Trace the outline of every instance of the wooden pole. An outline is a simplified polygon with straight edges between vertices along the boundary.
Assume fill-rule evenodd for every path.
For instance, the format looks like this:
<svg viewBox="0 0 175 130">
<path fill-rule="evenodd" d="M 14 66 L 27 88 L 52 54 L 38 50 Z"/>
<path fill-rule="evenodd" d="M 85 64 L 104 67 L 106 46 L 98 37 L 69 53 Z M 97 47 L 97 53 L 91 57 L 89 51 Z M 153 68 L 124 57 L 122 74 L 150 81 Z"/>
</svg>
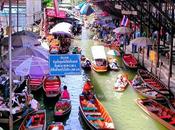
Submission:
<svg viewBox="0 0 175 130">
<path fill-rule="evenodd" d="M 169 64 L 169 68 L 168 79 L 168 87 L 170 90 L 170 79 L 172 75 L 172 68 L 173 58 L 173 54 L 172 56 L 173 52 L 173 42 L 174 32 L 174 28 L 172 24 L 171 29 L 171 37 L 170 50 Z M 172 9 L 172 19 L 174 22 L 174 9 Z"/>
<path fill-rule="evenodd" d="M 9 67 L 10 65 L 9 70 L 9 84 L 10 90 L 9 88 L 10 93 L 10 97 L 9 104 L 10 109 L 9 124 L 9 130 L 13 130 L 13 123 L 12 108 L 12 53 L 11 55 L 12 43 L 11 39 L 12 31 L 12 15 L 11 17 L 12 13 L 11 8 L 12 4 L 11 6 L 11 0 L 9 0 L 9 35 L 8 33 L 9 37 Z"/>
<path fill-rule="evenodd" d="M 19 0 L 17 0 L 17 32 L 19 31 L 19 27 L 18 29 L 19 25 Z"/>
</svg>

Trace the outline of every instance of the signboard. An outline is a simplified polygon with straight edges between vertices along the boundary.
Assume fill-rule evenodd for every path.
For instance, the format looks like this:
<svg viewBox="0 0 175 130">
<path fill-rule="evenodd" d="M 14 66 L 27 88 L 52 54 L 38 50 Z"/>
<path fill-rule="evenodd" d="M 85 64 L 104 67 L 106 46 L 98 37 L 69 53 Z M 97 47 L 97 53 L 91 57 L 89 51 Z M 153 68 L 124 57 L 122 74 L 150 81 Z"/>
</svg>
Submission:
<svg viewBox="0 0 175 130">
<path fill-rule="evenodd" d="M 50 55 L 49 57 L 49 61 L 50 75 L 54 76 L 58 75 L 56 76 L 71 75 L 77 75 L 81 74 L 81 68 L 80 55 L 78 54 L 63 54 L 59 55 Z"/>
<path fill-rule="evenodd" d="M 151 50 L 149 54 L 149 57 L 152 62 L 156 63 L 157 59 L 157 57 L 156 59 L 157 55 L 155 51 Z"/>
</svg>

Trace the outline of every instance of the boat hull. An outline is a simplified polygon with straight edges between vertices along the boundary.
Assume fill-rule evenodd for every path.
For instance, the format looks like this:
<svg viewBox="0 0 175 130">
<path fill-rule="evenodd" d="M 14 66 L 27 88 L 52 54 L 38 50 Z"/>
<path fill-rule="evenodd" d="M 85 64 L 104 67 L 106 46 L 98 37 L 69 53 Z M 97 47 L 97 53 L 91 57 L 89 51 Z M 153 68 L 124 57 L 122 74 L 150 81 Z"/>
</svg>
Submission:
<svg viewBox="0 0 175 130">
<path fill-rule="evenodd" d="M 152 112 L 148 110 L 146 106 L 144 106 L 141 99 L 137 99 L 136 102 L 137 105 L 146 113 L 152 118 L 160 123 L 166 127 L 170 130 L 175 130 L 175 127 L 164 120 L 162 119 Z"/>
<path fill-rule="evenodd" d="M 25 129 L 30 130 L 46 130 L 46 111 L 44 110 L 39 110 L 35 112 L 27 115 L 25 119 L 23 121 L 18 130 L 27 130 Z M 35 121 L 35 119 L 32 119 L 31 123 L 28 127 L 27 129 L 26 125 L 30 122 L 31 119 L 30 118 L 33 117 L 40 115 L 39 116 L 38 118 L 37 116 L 37 122 L 38 120 L 37 124 L 33 124 L 36 122 L 32 122 Z"/>
<path fill-rule="evenodd" d="M 92 69 L 97 72 L 107 72 L 108 70 L 108 66 L 107 65 L 105 66 L 98 66 L 94 63 L 96 62 L 92 62 Z"/>
<path fill-rule="evenodd" d="M 129 54 L 124 54 L 124 56 L 122 58 L 123 62 L 125 66 L 131 69 L 137 69 L 138 67 L 138 63 L 136 59 L 133 55 Z"/>
<path fill-rule="evenodd" d="M 64 101 L 63 102 L 60 100 L 55 104 L 54 111 L 54 115 L 55 119 L 62 119 L 66 117 L 70 114 L 72 108 L 70 100 L 65 101 L 70 105 L 67 109 L 68 110 L 66 110 L 62 113 L 57 112 L 57 109 L 60 109 L 56 107 L 56 105 L 59 101 L 59 103 L 63 103 Z"/>
</svg>

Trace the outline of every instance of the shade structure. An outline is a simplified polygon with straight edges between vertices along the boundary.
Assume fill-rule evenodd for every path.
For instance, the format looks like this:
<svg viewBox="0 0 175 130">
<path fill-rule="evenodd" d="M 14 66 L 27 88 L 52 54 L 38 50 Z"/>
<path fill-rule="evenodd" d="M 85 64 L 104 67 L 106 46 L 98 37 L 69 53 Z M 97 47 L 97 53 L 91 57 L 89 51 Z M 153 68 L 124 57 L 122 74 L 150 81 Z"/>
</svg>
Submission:
<svg viewBox="0 0 175 130">
<path fill-rule="evenodd" d="M 106 55 L 105 51 L 104 46 L 93 46 L 91 47 L 92 55 L 94 60 L 97 59 L 107 59 L 106 56 Z"/>
<path fill-rule="evenodd" d="M 15 59 L 17 58 L 15 57 L 24 56 L 33 56 L 38 57 L 43 59 L 48 60 L 49 53 L 48 50 L 47 50 L 42 47 L 28 47 L 24 48 L 18 48 L 14 49 L 14 51 L 12 53 L 12 58 Z"/>
<path fill-rule="evenodd" d="M 109 50 L 107 53 L 107 55 L 114 56 L 120 56 L 120 53 L 118 51 L 114 50 Z"/>
<path fill-rule="evenodd" d="M 16 75 L 20 76 L 24 76 L 31 75 L 40 77 L 44 75 L 48 74 L 49 70 L 48 61 L 38 57 L 30 56 L 20 56 L 13 59 L 12 57 L 12 68 Z M 6 61 L 5 63 L 7 68 L 9 68 L 9 61 Z"/>
<path fill-rule="evenodd" d="M 93 22 L 99 25 L 105 25 L 106 24 L 105 21 L 101 20 L 96 20 Z"/>
<path fill-rule="evenodd" d="M 66 22 L 62 22 L 57 24 L 50 30 L 50 34 L 58 34 L 71 35 L 71 32 L 72 24 Z"/>
<path fill-rule="evenodd" d="M 29 36 L 37 39 L 41 37 L 39 35 L 35 33 L 30 31 L 22 30 L 23 31 L 16 32 L 12 34 L 12 36 L 19 35 L 17 36 L 22 35 Z"/>
<path fill-rule="evenodd" d="M 144 37 L 141 37 L 134 39 L 130 41 L 130 43 L 138 46 L 144 47 L 150 45 L 154 44 L 153 43 L 153 42 L 150 38 Z"/>
<path fill-rule="evenodd" d="M 91 15 L 94 11 L 89 3 L 85 3 L 81 9 L 80 12 L 81 15 L 86 15 L 87 16 Z"/>
<path fill-rule="evenodd" d="M 126 27 L 119 27 L 115 29 L 112 31 L 118 34 L 128 34 L 132 32 L 132 30 L 130 28 Z"/>
<path fill-rule="evenodd" d="M 13 35 L 12 38 L 12 47 L 16 48 L 21 47 L 27 47 L 36 46 L 41 44 L 38 40 L 38 39 L 28 36 L 24 35 Z M 8 42 L 9 38 L 7 37 L 3 39 L 2 38 L 1 44 L 5 46 L 8 46 Z"/>
</svg>

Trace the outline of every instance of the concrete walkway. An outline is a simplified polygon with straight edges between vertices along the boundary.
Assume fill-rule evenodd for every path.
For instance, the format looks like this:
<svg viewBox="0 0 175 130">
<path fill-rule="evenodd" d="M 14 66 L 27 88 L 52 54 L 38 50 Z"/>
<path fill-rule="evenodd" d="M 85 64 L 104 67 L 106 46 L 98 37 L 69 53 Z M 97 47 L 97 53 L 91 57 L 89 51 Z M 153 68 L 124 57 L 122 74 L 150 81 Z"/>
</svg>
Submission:
<svg viewBox="0 0 175 130">
<path fill-rule="evenodd" d="M 166 85 L 168 84 L 168 80 L 169 66 L 169 59 L 165 58 L 167 57 L 161 56 L 160 57 L 160 61 L 164 62 L 163 63 L 163 65 L 156 68 L 155 64 L 154 63 L 152 67 L 151 63 L 151 61 L 150 61 L 148 57 L 147 59 L 146 53 L 145 51 L 144 60 L 144 64 L 143 64 L 146 69 L 147 67 L 147 70 L 151 71 L 151 67 L 152 68 L 152 72 L 156 75 L 157 75 L 158 79 L 159 77 L 161 81 L 162 80 Z M 175 96 L 175 65 L 173 65 L 173 72 L 172 76 L 170 80 L 171 81 L 170 83 L 170 87 L 171 91 L 174 93 Z M 126 51 L 129 53 L 133 52 L 132 51 L 132 45 L 128 45 L 126 48 Z M 139 54 L 139 62 L 142 66 L 142 58 L 143 60 L 142 56 L 143 58 L 142 54 Z M 136 53 L 134 55 L 138 60 L 138 54 Z"/>
</svg>

